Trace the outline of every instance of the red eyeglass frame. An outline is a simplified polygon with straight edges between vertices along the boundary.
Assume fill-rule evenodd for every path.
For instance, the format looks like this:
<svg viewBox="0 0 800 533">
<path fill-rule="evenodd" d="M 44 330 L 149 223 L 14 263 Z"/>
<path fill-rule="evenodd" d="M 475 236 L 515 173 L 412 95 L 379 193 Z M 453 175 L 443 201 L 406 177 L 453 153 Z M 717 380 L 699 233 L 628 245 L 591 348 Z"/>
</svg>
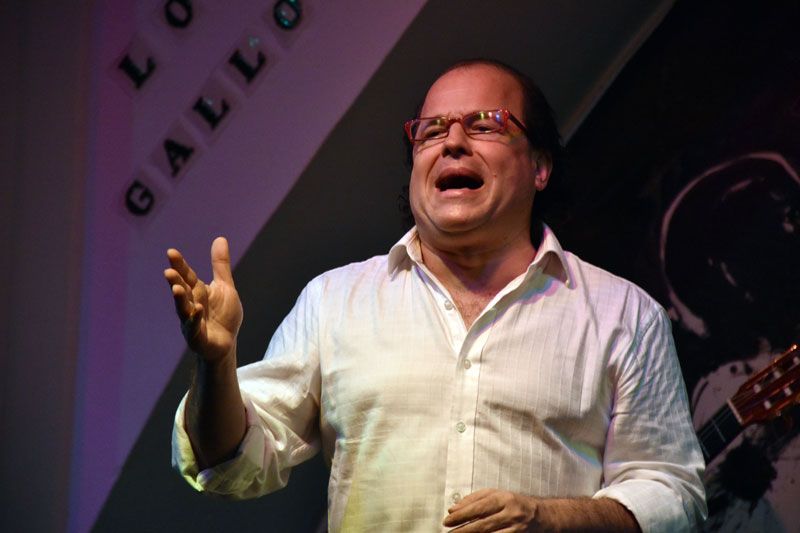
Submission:
<svg viewBox="0 0 800 533">
<path fill-rule="evenodd" d="M 528 135 L 527 128 L 508 109 L 502 108 L 491 110 L 478 110 L 455 117 L 440 116 L 420 117 L 406 121 L 404 124 L 404 130 L 409 140 L 413 144 L 426 139 L 414 139 L 411 130 L 413 124 L 423 120 L 444 119 L 446 123 L 444 135 L 431 138 L 430 140 L 438 140 L 446 138 L 449 134 L 450 128 L 456 122 L 462 125 L 466 134 L 470 137 L 474 138 L 476 136 L 483 135 L 487 133 L 503 133 L 507 130 L 509 120 L 519 127 L 526 136 Z M 499 131 L 482 133 L 470 133 L 464 127 L 463 120 L 465 116 L 470 116 L 479 113 L 497 113 L 499 112 L 503 118 L 503 126 Z"/>
</svg>

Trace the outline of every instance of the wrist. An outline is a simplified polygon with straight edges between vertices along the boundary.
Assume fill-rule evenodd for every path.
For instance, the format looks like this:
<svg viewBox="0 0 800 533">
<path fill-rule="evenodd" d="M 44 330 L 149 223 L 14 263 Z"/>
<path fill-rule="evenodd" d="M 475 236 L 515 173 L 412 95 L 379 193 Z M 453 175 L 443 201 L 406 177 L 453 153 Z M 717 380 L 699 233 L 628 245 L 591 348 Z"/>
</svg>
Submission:
<svg viewBox="0 0 800 533">
<path fill-rule="evenodd" d="M 223 356 L 208 357 L 202 354 L 195 353 L 196 358 L 197 370 L 199 374 L 209 377 L 223 377 L 235 374 L 237 366 L 237 357 L 236 342 Z"/>
<path fill-rule="evenodd" d="M 558 517 L 560 509 L 559 500 L 553 499 L 543 499 L 532 497 L 536 510 L 534 516 L 534 521 L 535 531 L 547 533 L 561 531 Z"/>
</svg>

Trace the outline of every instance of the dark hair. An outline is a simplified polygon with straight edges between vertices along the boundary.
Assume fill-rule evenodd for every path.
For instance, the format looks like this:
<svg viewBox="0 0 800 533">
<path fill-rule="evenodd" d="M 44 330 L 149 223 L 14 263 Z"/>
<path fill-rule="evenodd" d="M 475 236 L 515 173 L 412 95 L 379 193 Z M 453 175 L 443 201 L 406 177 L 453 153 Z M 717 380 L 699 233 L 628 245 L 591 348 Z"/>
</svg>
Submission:
<svg viewBox="0 0 800 533">
<path fill-rule="evenodd" d="M 474 58 L 456 62 L 439 73 L 434 80 L 434 82 L 453 70 L 479 65 L 490 66 L 508 74 L 517 81 L 522 92 L 523 100 L 523 115 L 522 120 L 527 130 L 526 135 L 532 147 L 548 158 L 552 168 L 549 182 L 562 185 L 565 162 L 565 150 L 557 127 L 553 110 L 539 87 L 530 77 L 511 66 L 498 60 L 483 58 Z M 401 212 L 406 226 L 410 228 L 414 223 L 409 203 L 408 186 L 405 186 L 399 199 Z M 404 134 L 407 162 L 410 168 L 413 164 L 413 145 Z M 413 116 L 418 117 L 424 103 L 424 96 Z M 532 232 L 535 225 L 532 219 Z M 540 202 L 538 194 L 536 204 Z"/>
</svg>

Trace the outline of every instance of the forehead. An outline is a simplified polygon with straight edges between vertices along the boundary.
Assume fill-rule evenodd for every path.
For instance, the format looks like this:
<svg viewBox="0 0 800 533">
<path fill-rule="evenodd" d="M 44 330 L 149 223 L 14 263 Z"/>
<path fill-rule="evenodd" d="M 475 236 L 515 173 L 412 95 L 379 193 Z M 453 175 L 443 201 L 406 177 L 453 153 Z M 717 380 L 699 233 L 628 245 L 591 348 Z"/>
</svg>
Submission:
<svg viewBox="0 0 800 533">
<path fill-rule="evenodd" d="M 493 66 L 480 64 L 457 68 L 446 73 L 436 80 L 427 93 L 421 112 L 421 116 L 433 116 L 459 114 L 478 110 L 506 108 L 517 116 L 523 116 L 523 97 L 519 82 L 510 74 Z"/>
</svg>

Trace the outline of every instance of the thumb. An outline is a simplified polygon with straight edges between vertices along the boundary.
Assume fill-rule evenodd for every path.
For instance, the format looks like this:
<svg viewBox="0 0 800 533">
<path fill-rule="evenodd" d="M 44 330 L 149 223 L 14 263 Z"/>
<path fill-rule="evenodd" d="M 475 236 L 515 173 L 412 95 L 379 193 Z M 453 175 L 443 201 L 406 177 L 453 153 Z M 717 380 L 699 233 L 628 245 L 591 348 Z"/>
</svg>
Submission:
<svg viewBox="0 0 800 533">
<path fill-rule="evenodd" d="M 218 237 L 212 242 L 211 253 L 211 260 L 214 281 L 223 282 L 234 284 L 232 275 L 229 248 L 228 243 L 225 237 Z"/>
</svg>

